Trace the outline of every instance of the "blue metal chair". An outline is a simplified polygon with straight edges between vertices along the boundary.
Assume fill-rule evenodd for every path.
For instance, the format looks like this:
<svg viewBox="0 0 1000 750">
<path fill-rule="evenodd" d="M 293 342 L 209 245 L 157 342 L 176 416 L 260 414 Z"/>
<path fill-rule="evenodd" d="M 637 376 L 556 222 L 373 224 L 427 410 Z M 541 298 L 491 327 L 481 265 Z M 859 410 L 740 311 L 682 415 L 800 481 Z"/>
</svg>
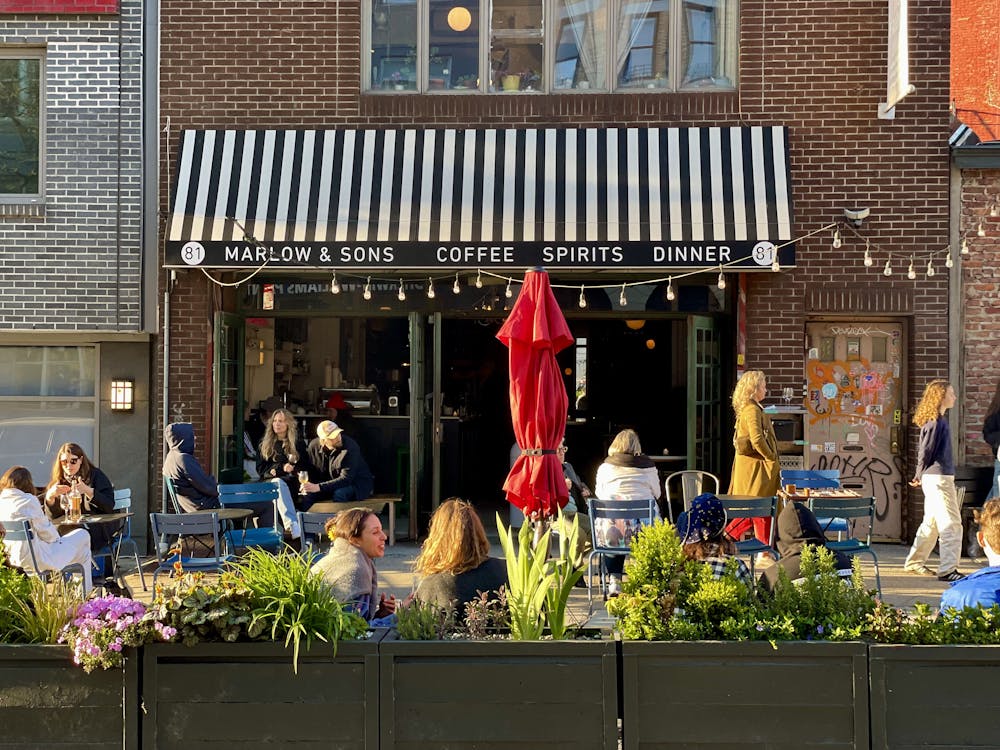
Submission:
<svg viewBox="0 0 1000 750">
<path fill-rule="evenodd" d="M 222 553 L 219 534 L 220 524 L 218 513 L 208 512 L 174 514 L 150 513 L 151 532 L 154 536 L 167 539 L 166 552 L 157 545 L 157 567 L 153 575 L 154 587 L 157 575 L 161 572 L 172 572 L 174 563 L 179 561 L 186 571 L 205 572 L 221 572 L 226 564 L 235 558 L 231 555 Z M 211 548 L 206 547 L 211 554 L 204 557 L 185 556 L 178 552 L 171 554 L 170 537 L 175 537 L 179 548 L 182 537 L 188 536 L 209 536 L 213 537 Z"/>
<path fill-rule="evenodd" d="M 219 484 L 219 502 L 222 507 L 244 508 L 260 512 L 269 506 L 273 514 L 273 524 L 267 527 L 235 529 L 227 530 L 225 536 L 231 548 L 240 547 L 257 547 L 276 553 L 283 543 L 283 534 L 280 524 L 277 502 L 279 489 L 275 484 L 270 482 L 244 484 Z"/>
<path fill-rule="evenodd" d="M 864 541 L 856 537 L 835 541 L 827 541 L 826 545 L 829 549 L 849 555 L 866 554 L 871 556 L 875 569 L 877 591 L 881 597 L 881 584 L 877 557 L 871 546 L 871 538 L 875 515 L 875 497 L 861 497 L 859 498 L 816 498 L 810 500 L 809 505 L 814 514 L 818 517 L 823 516 L 847 519 L 853 518 L 857 519 L 868 518 L 869 524 Z M 826 530 L 821 519 L 820 524 Z"/>
<path fill-rule="evenodd" d="M 587 562 L 587 575 L 588 603 L 592 606 L 592 569 L 594 558 L 598 557 L 599 586 L 603 596 L 605 589 L 604 567 L 600 563 L 604 557 L 613 556 L 626 557 L 630 552 L 630 547 L 626 544 L 612 545 L 606 531 L 617 521 L 623 521 L 627 524 L 644 525 L 651 525 L 657 513 L 656 501 L 652 498 L 640 500 L 605 500 L 593 498 L 588 501 L 588 513 L 590 520 L 593 539 L 593 547 Z"/>
<path fill-rule="evenodd" d="M 688 510 L 693 499 L 699 495 L 708 492 L 719 494 L 720 483 L 718 477 L 708 472 L 699 470 L 685 470 L 672 473 L 665 478 L 664 488 L 669 520 L 674 522 L 672 504 L 679 487 L 679 498 L 682 502 L 684 511 Z"/>
<path fill-rule="evenodd" d="M 148 590 L 145 582 L 137 544 L 131 536 L 131 517 L 126 517 L 121 530 L 110 544 L 93 553 L 93 560 L 97 569 L 97 560 L 107 558 L 111 559 L 114 573 L 117 574 L 119 569 L 118 565 L 122 547 L 127 545 L 131 547 L 137 570 L 140 576 L 143 591 Z M 132 504 L 130 488 L 114 490 L 114 511 L 131 511 Z"/>
<path fill-rule="evenodd" d="M 174 513 L 180 513 L 184 512 L 179 503 L 176 490 L 172 480 L 168 477 L 164 477 L 164 482 L 172 508 Z"/>
<path fill-rule="evenodd" d="M 765 552 L 770 554 L 777 560 L 780 556 L 774 547 L 776 520 L 777 497 L 765 497 L 736 499 L 720 498 L 724 506 L 729 520 L 743 518 L 771 518 L 768 544 L 754 538 L 736 542 L 737 554 L 748 556 L 752 580 L 756 581 L 755 564 L 755 557 L 758 553 Z"/>
<path fill-rule="evenodd" d="M 310 559 L 318 558 L 323 554 L 321 550 L 325 536 L 325 526 L 328 520 L 335 517 L 336 513 L 304 512 L 300 510 L 297 514 L 298 523 L 301 533 L 301 551 L 304 556 Z"/>
<path fill-rule="evenodd" d="M 30 570 L 25 569 L 25 573 L 36 576 L 42 580 L 48 582 L 54 573 L 58 573 L 66 580 L 71 579 L 74 574 L 79 574 L 83 579 L 84 575 L 84 567 L 78 563 L 73 563 L 58 571 L 39 568 L 34 547 L 35 535 L 29 520 L 1 521 L 4 531 L 4 542 L 27 542 L 32 569 Z"/>
<path fill-rule="evenodd" d="M 784 469 L 780 473 L 781 485 L 793 484 L 797 487 L 813 489 L 840 488 L 841 486 L 839 470 L 826 470 L 814 469 L 810 470 Z M 831 533 L 836 533 L 839 540 L 849 531 L 847 519 L 837 517 L 817 519 L 822 527 Z"/>
</svg>

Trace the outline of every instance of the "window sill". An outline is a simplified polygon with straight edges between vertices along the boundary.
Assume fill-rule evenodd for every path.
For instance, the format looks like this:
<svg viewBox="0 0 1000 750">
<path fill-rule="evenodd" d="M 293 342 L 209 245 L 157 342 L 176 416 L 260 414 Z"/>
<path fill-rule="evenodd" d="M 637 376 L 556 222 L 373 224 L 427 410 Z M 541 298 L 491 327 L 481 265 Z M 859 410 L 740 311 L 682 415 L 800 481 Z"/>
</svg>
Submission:
<svg viewBox="0 0 1000 750">
<path fill-rule="evenodd" d="M 45 218 L 45 204 L 43 200 L 37 200 L 20 202 L 15 199 L 11 200 L 0 199 L 0 220 L 32 218 Z"/>
</svg>

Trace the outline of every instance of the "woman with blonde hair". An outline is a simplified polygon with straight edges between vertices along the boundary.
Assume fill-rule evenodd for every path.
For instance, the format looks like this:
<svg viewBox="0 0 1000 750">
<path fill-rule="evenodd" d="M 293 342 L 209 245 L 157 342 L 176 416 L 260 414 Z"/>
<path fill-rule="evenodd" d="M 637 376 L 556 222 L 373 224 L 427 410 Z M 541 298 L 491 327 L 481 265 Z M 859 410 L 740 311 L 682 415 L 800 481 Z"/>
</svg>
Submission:
<svg viewBox="0 0 1000 750">
<path fill-rule="evenodd" d="M 489 557 L 490 545 L 483 526 L 473 506 L 460 498 L 452 497 L 442 503 L 432 516 L 428 535 L 414 564 L 414 570 L 421 578 L 414 595 L 417 599 L 447 608 L 455 607 L 461 617 L 468 602 L 478 598 L 479 591 L 493 595 L 508 582 L 505 560 Z"/>
<path fill-rule="evenodd" d="M 949 423 L 944 415 L 956 402 L 956 393 L 947 380 L 936 379 L 927 385 L 914 414 L 913 421 L 920 429 L 916 471 L 909 485 L 922 487 L 924 497 L 924 517 L 903 566 L 906 571 L 920 575 L 933 575 L 926 563 L 935 545 L 939 541 L 939 564 L 937 576 L 940 581 L 953 582 L 965 577 L 958 569 L 961 551 L 962 525 L 954 478 L 955 471 Z"/>
<path fill-rule="evenodd" d="M 766 395 L 766 379 L 764 373 L 758 370 L 749 370 L 738 380 L 732 396 L 732 404 L 736 418 L 733 441 L 735 453 L 728 494 L 761 497 L 775 496 L 780 484 L 780 469 L 776 436 L 769 417 L 763 410 L 761 403 Z M 770 543 L 771 519 L 754 518 L 752 522 L 755 537 L 765 543 Z M 738 541 L 751 526 L 751 519 L 738 519 L 729 525 L 726 531 Z"/>
<path fill-rule="evenodd" d="M 293 540 L 300 537 L 294 500 L 299 495 L 300 483 L 297 474 L 302 471 L 312 472 L 306 442 L 299 434 L 294 416 L 285 408 L 277 408 L 271 414 L 265 427 L 265 431 L 257 452 L 257 471 L 261 480 L 277 484 L 279 491 L 278 507 L 284 529 Z M 265 527 L 273 523 L 273 513 L 270 519 L 266 513 L 261 515 L 259 523 Z"/>
</svg>

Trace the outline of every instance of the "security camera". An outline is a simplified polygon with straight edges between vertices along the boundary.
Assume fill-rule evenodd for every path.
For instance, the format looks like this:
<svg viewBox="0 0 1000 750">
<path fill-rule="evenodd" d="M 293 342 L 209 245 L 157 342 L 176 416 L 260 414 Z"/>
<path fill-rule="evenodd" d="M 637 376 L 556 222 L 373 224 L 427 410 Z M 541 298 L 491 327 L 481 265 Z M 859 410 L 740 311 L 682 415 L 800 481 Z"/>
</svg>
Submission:
<svg viewBox="0 0 1000 750">
<path fill-rule="evenodd" d="M 844 208 L 844 217 L 856 227 L 860 227 L 865 219 L 869 216 L 870 212 L 869 208 L 850 209 Z"/>
</svg>

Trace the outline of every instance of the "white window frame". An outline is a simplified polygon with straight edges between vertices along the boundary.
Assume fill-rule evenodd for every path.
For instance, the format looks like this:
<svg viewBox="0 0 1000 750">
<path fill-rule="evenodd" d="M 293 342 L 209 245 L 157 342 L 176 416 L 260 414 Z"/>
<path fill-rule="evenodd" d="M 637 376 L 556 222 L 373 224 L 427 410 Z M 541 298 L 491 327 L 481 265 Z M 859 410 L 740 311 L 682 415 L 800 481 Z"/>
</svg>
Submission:
<svg viewBox="0 0 1000 750">
<path fill-rule="evenodd" d="M 0 204 L 34 204 L 43 202 L 45 193 L 46 155 L 46 49 L 36 47 L 22 47 L 0 46 L 0 59 L 39 59 L 39 130 L 38 161 L 38 192 L 21 194 L 13 193 L 0 193 Z"/>
<path fill-rule="evenodd" d="M 617 87 L 617 24 L 623 6 L 629 0 L 604 0 L 608 17 L 606 44 L 607 54 L 604 86 L 595 85 L 588 89 L 558 89 L 554 87 L 555 56 L 558 43 L 559 25 L 554 22 L 557 5 L 556 0 L 543 0 L 543 84 L 538 92 L 507 92 L 490 90 L 490 56 L 492 32 L 492 0 L 467 0 L 464 5 L 479 8 L 479 69 L 480 87 L 476 89 L 428 91 L 428 54 L 429 0 L 415 0 L 418 17 L 416 65 L 417 90 L 396 91 L 372 88 L 371 52 L 364 54 L 361 61 L 361 92 L 377 95 L 404 95 L 427 94 L 436 96 L 490 94 L 514 96 L 528 96 L 551 93 L 588 95 L 614 93 L 634 94 L 735 91 L 738 87 L 739 35 L 740 9 L 738 0 L 730 0 L 729 16 L 719 35 L 719 44 L 725 56 L 724 73 L 733 81 L 731 86 L 682 86 L 682 57 L 681 46 L 684 0 L 669 0 L 669 45 L 668 76 L 666 85 L 651 91 L 644 87 Z M 373 0 L 362 0 L 361 50 L 371 50 Z"/>
</svg>

